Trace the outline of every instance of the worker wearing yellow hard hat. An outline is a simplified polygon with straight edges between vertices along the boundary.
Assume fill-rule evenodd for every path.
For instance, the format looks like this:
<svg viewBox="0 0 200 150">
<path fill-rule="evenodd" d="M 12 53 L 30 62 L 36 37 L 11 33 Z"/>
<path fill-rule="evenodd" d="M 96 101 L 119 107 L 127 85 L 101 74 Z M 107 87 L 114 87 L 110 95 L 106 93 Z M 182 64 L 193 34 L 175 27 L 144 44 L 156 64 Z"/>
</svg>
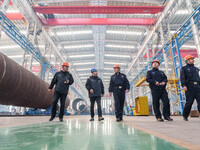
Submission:
<svg viewBox="0 0 200 150">
<path fill-rule="evenodd" d="M 169 101 L 168 94 L 166 90 L 166 85 L 168 81 L 167 77 L 163 71 L 159 70 L 160 63 L 159 60 L 153 60 L 151 64 L 152 64 L 152 69 L 148 71 L 146 76 L 146 80 L 149 84 L 149 86 L 151 90 L 153 104 L 153 108 L 155 116 L 158 122 L 163 122 L 164 120 L 172 121 L 174 120 L 170 117 L 170 106 Z M 163 113 L 164 119 L 163 118 L 162 118 L 160 110 L 160 99 L 162 100 L 163 106 Z"/>
<path fill-rule="evenodd" d="M 183 112 L 183 119 L 186 121 L 188 121 L 188 117 L 190 113 L 194 100 L 195 99 L 197 100 L 198 108 L 199 113 L 200 111 L 200 81 L 199 70 L 198 68 L 194 66 L 194 56 L 191 55 L 187 55 L 185 58 L 186 65 L 181 68 L 180 74 L 180 78 L 181 84 L 185 93 L 186 97 L 186 101 L 185 106 Z"/>
</svg>

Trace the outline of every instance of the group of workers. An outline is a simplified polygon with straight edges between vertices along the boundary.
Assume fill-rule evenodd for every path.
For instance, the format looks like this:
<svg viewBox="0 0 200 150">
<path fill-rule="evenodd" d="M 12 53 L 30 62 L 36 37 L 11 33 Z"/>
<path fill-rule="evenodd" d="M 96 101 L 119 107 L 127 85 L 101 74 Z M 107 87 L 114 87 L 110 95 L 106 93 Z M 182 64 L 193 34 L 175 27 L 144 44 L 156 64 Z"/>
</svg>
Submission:
<svg viewBox="0 0 200 150">
<path fill-rule="evenodd" d="M 154 113 L 156 118 L 158 122 L 162 122 L 165 120 L 172 121 L 174 120 L 170 116 L 170 105 L 167 91 L 166 86 L 168 81 L 167 77 L 163 71 L 159 70 L 160 63 L 157 59 L 152 62 L 152 69 L 148 71 L 146 76 L 146 80 L 149 84 L 151 90 L 153 106 Z M 180 74 L 180 79 L 182 87 L 186 94 L 186 102 L 183 113 L 183 119 L 188 122 L 188 117 L 195 98 L 198 104 L 198 110 L 200 113 L 200 80 L 199 69 L 194 66 L 194 57 L 190 55 L 185 57 L 186 66 L 182 67 Z M 69 87 L 74 81 L 72 75 L 68 72 L 69 64 L 64 62 L 61 70 L 55 74 L 49 87 L 49 93 L 53 88 L 56 84 L 54 91 L 52 112 L 51 117 L 48 121 L 53 121 L 56 115 L 56 111 L 57 103 L 59 99 L 61 104 L 59 118 L 62 123 L 63 119 L 65 105 L 65 101 L 68 93 Z M 113 66 L 114 72 L 110 79 L 109 89 L 109 95 L 114 97 L 115 108 L 116 120 L 118 122 L 123 121 L 123 111 L 126 93 L 128 93 L 130 89 L 130 85 L 126 75 L 120 72 L 120 66 L 118 65 Z M 91 104 L 90 110 L 91 114 L 91 118 L 90 121 L 94 121 L 94 108 L 95 102 L 97 103 L 98 115 L 98 120 L 100 121 L 105 119 L 102 116 L 101 99 L 104 95 L 104 86 L 102 80 L 98 76 L 97 69 L 93 68 L 91 71 L 91 76 L 87 80 L 85 86 L 88 91 Z M 160 99 L 162 100 L 163 106 L 163 113 L 164 119 L 162 117 L 160 110 Z"/>
</svg>

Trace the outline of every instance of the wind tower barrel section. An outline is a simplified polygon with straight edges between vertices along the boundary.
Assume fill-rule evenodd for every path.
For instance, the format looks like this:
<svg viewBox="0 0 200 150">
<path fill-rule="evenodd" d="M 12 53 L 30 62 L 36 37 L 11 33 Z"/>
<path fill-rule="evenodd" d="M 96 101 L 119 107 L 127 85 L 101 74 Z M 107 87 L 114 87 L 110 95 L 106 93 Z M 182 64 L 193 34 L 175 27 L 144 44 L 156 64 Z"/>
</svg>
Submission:
<svg viewBox="0 0 200 150">
<path fill-rule="evenodd" d="M 49 93 L 48 90 L 49 85 L 44 81 L 38 77 L 15 62 L 11 59 L 4 55 L 4 54 L 0 53 L 0 104 L 5 105 L 11 105 L 18 106 L 35 108 L 39 108 L 44 109 L 50 106 L 52 103 L 53 92 Z"/>
</svg>

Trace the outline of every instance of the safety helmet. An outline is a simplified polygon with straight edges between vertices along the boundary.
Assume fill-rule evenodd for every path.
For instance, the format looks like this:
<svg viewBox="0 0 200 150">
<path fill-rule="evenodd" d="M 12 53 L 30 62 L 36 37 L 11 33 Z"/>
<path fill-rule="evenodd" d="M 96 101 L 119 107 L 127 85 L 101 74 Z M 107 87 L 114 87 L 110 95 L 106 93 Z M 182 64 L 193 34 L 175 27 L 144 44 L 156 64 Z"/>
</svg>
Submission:
<svg viewBox="0 0 200 150">
<path fill-rule="evenodd" d="M 91 68 L 91 73 L 95 72 L 96 71 L 98 70 L 94 68 L 92 70 Z"/>
<path fill-rule="evenodd" d="M 120 65 L 116 64 L 113 68 L 120 68 Z"/>
<path fill-rule="evenodd" d="M 186 61 L 190 59 L 194 59 L 194 56 L 190 55 L 186 55 L 188 56 L 185 56 L 185 61 Z"/>
<path fill-rule="evenodd" d="M 66 66 L 69 67 L 69 64 L 67 62 L 63 62 L 62 66 Z"/>
<path fill-rule="evenodd" d="M 152 61 L 151 65 L 155 62 L 157 62 L 160 66 L 160 64 L 159 60 L 156 60 Z"/>
</svg>

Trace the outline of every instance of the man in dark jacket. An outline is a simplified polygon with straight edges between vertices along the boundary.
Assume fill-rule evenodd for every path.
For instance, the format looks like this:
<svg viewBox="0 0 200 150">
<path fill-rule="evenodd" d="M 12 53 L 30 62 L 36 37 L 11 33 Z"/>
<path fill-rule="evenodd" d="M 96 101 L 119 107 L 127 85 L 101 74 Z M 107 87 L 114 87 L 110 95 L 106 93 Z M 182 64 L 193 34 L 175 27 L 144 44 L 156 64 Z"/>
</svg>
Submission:
<svg viewBox="0 0 200 150">
<path fill-rule="evenodd" d="M 125 74 L 121 73 L 120 70 L 120 65 L 115 65 L 113 69 L 114 69 L 115 74 L 111 76 L 109 88 L 109 93 L 111 97 L 113 92 L 115 103 L 115 108 L 116 120 L 117 122 L 122 121 L 123 121 L 123 111 L 125 99 L 125 93 L 128 93 L 130 89 L 130 85 L 128 80 Z"/>
<path fill-rule="evenodd" d="M 63 121 L 63 117 L 64 113 L 65 103 L 69 88 L 70 85 L 73 84 L 74 81 L 72 75 L 68 72 L 69 64 L 66 62 L 64 62 L 62 66 L 62 70 L 60 71 L 55 74 L 49 87 L 49 92 L 53 89 L 54 85 L 56 85 L 54 90 L 53 103 L 51 118 L 48 120 L 52 122 L 56 115 L 56 111 L 58 100 L 59 98 L 60 100 L 60 105 L 61 103 L 60 110 L 59 118 L 61 122 Z"/>
<path fill-rule="evenodd" d="M 102 81 L 98 76 L 98 73 L 96 69 L 95 68 L 91 70 L 92 76 L 91 76 L 88 78 L 86 83 L 85 86 L 87 89 L 89 93 L 89 96 L 91 104 L 91 108 L 90 109 L 91 113 L 91 117 L 90 121 L 94 121 L 94 109 L 95 101 L 97 102 L 98 114 L 99 119 L 98 120 L 100 121 L 105 119 L 103 118 L 102 118 L 101 101 L 101 95 L 103 98 L 104 94 L 104 87 Z"/>
<path fill-rule="evenodd" d="M 161 116 L 160 107 L 160 99 L 162 100 L 163 104 L 163 111 L 164 119 L 169 121 L 173 121 L 172 117 L 171 119 L 170 116 L 170 106 L 169 101 L 168 94 L 166 90 L 166 86 L 167 82 L 168 82 L 167 77 L 164 72 L 159 70 L 158 68 L 160 64 L 158 60 L 154 60 L 152 63 L 152 65 L 153 69 L 148 71 L 146 76 L 146 80 L 149 84 L 149 86 L 151 90 L 153 101 L 153 106 L 154 112 L 158 122 L 162 122 L 164 121 Z"/>
<path fill-rule="evenodd" d="M 194 100 L 195 99 L 197 100 L 198 108 L 199 113 L 200 111 L 200 81 L 199 70 L 198 68 L 194 66 L 194 57 L 190 55 L 187 55 L 185 58 L 185 63 L 186 61 L 187 65 L 183 67 L 182 68 L 180 72 L 180 78 L 181 84 L 186 95 L 186 103 L 183 112 L 183 119 L 186 121 L 188 121 L 188 117 L 190 113 Z"/>
</svg>

